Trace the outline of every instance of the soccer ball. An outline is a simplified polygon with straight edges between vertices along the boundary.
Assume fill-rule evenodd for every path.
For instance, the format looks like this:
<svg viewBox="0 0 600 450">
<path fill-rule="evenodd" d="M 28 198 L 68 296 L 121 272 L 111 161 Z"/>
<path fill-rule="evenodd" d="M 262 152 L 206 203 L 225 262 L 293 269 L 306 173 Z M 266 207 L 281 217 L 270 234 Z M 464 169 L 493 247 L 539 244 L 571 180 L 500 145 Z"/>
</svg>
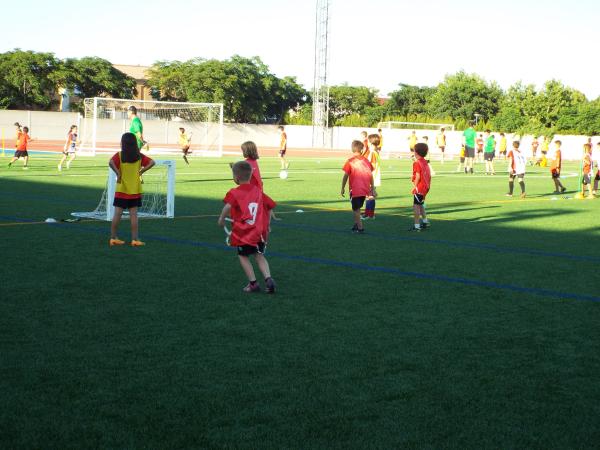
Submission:
<svg viewBox="0 0 600 450">
<path fill-rule="evenodd" d="M 285 170 L 281 170 L 279 174 L 280 179 L 287 179 L 288 176 L 288 172 Z"/>
</svg>

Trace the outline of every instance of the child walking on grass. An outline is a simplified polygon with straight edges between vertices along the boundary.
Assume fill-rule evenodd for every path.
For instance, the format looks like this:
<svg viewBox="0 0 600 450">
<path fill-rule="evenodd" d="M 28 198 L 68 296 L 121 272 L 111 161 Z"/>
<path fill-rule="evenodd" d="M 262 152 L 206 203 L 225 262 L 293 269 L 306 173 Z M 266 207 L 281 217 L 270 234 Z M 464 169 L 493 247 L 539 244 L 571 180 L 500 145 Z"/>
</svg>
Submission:
<svg viewBox="0 0 600 450">
<path fill-rule="evenodd" d="M 131 223 L 131 240 L 130 245 L 135 247 L 145 245 L 145 243 L 139 240 L 138 229 L 138 208 L 142 206 L 142 186 L 141 175 L 152 168 L 156 164 L 151 158 L 141 154 L 136 137 L 133 133 L 124 133 L 121 139 L 121 151 L 116 153 L 109 162 L 109 167 L 116 173 L 117 181 L 113 206 L 115 207 L 111 227 L 111 236 L 109 243 L 110 247 L 126 244 L 119 238 L 117 233 L 124 209 L 128 209 Z"/>
<path fill-rule="evenodd" d="M 362 225 L 360 211 L 364 204 L 367 196 L 373 196 L 374 199 L 377 195 L 373 185 L 373 166 L 362 154 L 364 147 L 362 142 L 356 140 L 352 142 L 352 150 L 353 156 L 346 161 L 343 167 L 344 175 L 342 180 L 341 195 L 344 198 L 346 185 L 349 180 L 349 189 L 354 221 L 353 231 L 360 234 L 364 233 L 363 223 Z"/>
<path fill-rule="evenodd" d="M 412 192 L 413 196 L 413 202 L 414 224 L 409 230 L 419 232 L 429 227 L 429 221 L 426 215 L 425 206 L 425 200 L 431 185 L 431 175 L 429 165 L 425 158 L 428 153 L 428 146 L 424 143 L 418 143 L 415 147 L 415 160 L 413 164 L 413 173 L 412 178 L 413 188 Z"/>
</svg>

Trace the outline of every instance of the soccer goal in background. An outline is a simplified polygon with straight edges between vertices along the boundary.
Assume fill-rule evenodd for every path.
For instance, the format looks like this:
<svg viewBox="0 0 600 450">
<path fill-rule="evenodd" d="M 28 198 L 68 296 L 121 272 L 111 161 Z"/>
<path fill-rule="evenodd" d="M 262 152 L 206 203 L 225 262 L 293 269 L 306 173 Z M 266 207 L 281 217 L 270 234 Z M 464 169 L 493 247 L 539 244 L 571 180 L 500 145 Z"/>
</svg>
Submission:
<svg viewBox="0 0 600 450">
<path fill-rule="evenodd" d="M 80 153 L 84 155 L 94 155 L 98 152 L 114 152 L 118 150 L 122 133 L 129 132 L 130 124 L 126 111 L 131 106 L 135 106 L 142 122 L 144 139 L 148 142 L 151 154 L 166 154 L 180 152 L 179 139 L 179 128 L 184 128 L 187 136 L 191 138 L 190 147 L 192 155 L 221 157 L 223 150 L 223 104 L 213 103 L 166 102 L 158 101 L 145 101 L 94 97 L 84 99 L 84 114 L 80 128 Z"/>
<path fill-rule="evenodd" d="M 378 128 L 382 129 L 383 138 L 382 159 L 388 159 L 393 156 L 398 157 L 410 155 L 409 138 L 414 130 L 417 136 L 418 142 L 423 142 L 426 136 L 431 150 L 435 147 L 437 135 L 442 128 L 445 130 L 449 144 L 453 144 L 455 139 L 454 132 L 455 128 L 453 124 L 443 124 L 412 122 L 387 121 L 378 123 Z"/>
<path fill-rule="evenodd" d="M 144 173 L 142 177 L 143 185 L 143 194 L 142 207 L 138 209 L 138 216 L 141 218 L 174 218 L 175 188 L 175 160 L 155 160 L 155 166 L 150 170 Z M 71 213 L 72 216 L 81 218 L 111 221 L 114 213 L 114 208 L 113 203 L 116 185 L 116 175 L 109 167 L 107 181 L 105 189 L 97 206 L 93 211 L 85 212 L 75 212 Z M 123 217 L 128 218 L 127 210 L 125 211 Z"/>
</svg>

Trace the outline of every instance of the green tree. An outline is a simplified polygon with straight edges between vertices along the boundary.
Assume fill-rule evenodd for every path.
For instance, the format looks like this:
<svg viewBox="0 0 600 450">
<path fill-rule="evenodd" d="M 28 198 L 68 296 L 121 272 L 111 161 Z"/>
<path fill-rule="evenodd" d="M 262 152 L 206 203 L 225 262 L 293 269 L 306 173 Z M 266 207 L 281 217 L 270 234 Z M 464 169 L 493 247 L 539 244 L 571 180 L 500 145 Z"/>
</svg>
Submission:
<svg viewBox="0 0 600 450">
<path fill-rule="evenodd" d="M 377 98 L 377 90 L 362 86 L 349 86 L 347 83 L 342 85 L 334 86 L 330 86 L 330 124 L 334 124 L 341 118 L 355 114 L 362 115 L 366 113 L 367 109 L 378 105 Z"/>
<path fill-rule="evenodd" d="M 483 120 L 488 120 L 496 114 L 499 110 L 503 94 L 501 88 L 494 82 L 488 83 L 476 74 L 468 74 L 462 71 L 452 75 L 446 75 L 444 82 L 440 83 L 431 97 L 428 104 L 429 113 L 435 117 L 450 117 L 454 119 L 472 120 L 475 114 L 480 114 Z"/>
<path fill-rule="evenodd" d="M 86 57 L 79 59 L 66 59 L 60 72 L 62 80 L 68 87 L 74 89 L 79 92 L 80 96 L 84 98 L 102 96 L 106 95 L 112 97 L 130 99 L 134 97 L 135 93 L 135 80 L 117 69 L 108 61 L 104 59 L 96 57 Z"/>
<path fill-rule="evenodd" d="M 426 114 L 429 100 L 435 92 L 437 88 L 429 87 L 421 87 L 404 84 L 400 84 L 400 89 L 392 92 L 390 102 L 389 109 L 395 114 L 404 116 Z"/>
<path fill-rule="evenodd" d="M 258 57 L 246 58 L 235 54 L 232 58 L 223 61 L 215 60 L 193 59 L 186 62 L 158 62 L 151 68 L 149 84 L 155 97 L 164 100 L 199 102 L 216 102 L 223 103 L 225 117 L 229 120 L 237 122 L 263 123 L 269 121 L 281 122 L 288 109 L 297 107 L 308 101 L 308 94 L 291 76 L 280 79 L 271 73 L 268 68 Z"/>
<path fill-rule="evenodd" d="M 0 108 L 29 109 L 48 109 L 56 102 L 57 87 L 60 76 L 61 62 L 51 53 L 38 53 L 31 51 L 23 51 L 19 49 L 0 54 Z"/>
</svg>

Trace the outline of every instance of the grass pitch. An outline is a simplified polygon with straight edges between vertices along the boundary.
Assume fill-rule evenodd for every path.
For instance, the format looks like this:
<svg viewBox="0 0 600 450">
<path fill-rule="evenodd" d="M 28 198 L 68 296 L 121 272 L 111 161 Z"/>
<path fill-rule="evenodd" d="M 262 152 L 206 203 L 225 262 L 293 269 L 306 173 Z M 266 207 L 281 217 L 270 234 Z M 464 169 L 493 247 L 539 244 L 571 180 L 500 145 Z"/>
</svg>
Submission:
<svg viewBox="0 0 600 450">
<path fill-rule="evenodd" d="M 385 161 L 376 220 L 365 223 L 366 235 L 351 234 L 352 220 L 348 201 L 339 197 L 342 160 L 293 159 L 288 180 L 279 180 L 276 159 L 260 159 L 266 190 L 279 204 L 267 255 L 279 289 L 275 296 L 242 294 L 245 280 L 234 251 L 224 246 L 224 233 L 216 224 L 225 192 L 233 186 L 227 160 L 194 159 L 189 168 L 177 162 L 176 219 L 141 221 L 141 238 L 148 243 L 144 248 L 108 248 L 109 224 L 101 222 L 42 224 L 47 217 L 67 218 L 72 211 L 93 210 L 105 186 L 107 157 L 76 160 L 71 171 L 56 172 L 57 156 L 33 156 L 30 170 L 0 168 L 0 247 L 4 269 L 0 291 L 0 447 L 13 448 L 593 448 L 600 442 L 600 252 L 600 201 L 571 200 L 576 189 L 578 164 L 566 164 L 568 198 L 551 194 L 553 185 L 546 169 L 530 169 L 526 178 L 528 198 L 506 198 L 507 177 L 455 174 L 455 162 L 433 163 L 437 172 L 427 204 L 432 227 L 424 233 L 407 233 L 412 221 L 409 161 Z M 128 236 L 128 222 L 122 222 L 122 236 Z"/>
</svg>

